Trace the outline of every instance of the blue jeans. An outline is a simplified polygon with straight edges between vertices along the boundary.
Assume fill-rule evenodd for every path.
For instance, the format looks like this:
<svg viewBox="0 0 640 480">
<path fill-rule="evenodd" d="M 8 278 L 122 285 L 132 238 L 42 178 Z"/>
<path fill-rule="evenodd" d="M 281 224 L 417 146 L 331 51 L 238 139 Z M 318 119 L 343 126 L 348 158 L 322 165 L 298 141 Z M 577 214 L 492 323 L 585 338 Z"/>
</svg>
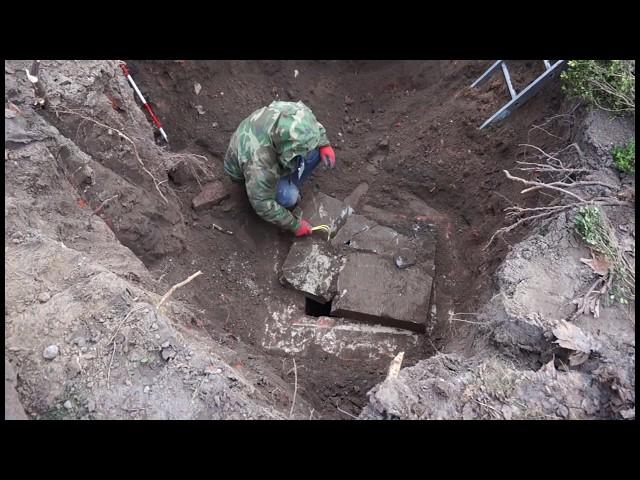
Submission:
<svg viewBox="0 0 640 480">
<path fill-rule="evenodd" d="M 305 157 L 299 156 L 294 159 L 298 161 L 298 166 L 294 172 L 289 175 L 280 178 L 277 185 L 276 202 L 286 208 L 291 208 L 297 204 L 299 196 L 299 189 L 302 183 L 309 177 L 320 162 L 320 157 L 319 150 L 316 148 L 307 153 Z"/>
</svg>

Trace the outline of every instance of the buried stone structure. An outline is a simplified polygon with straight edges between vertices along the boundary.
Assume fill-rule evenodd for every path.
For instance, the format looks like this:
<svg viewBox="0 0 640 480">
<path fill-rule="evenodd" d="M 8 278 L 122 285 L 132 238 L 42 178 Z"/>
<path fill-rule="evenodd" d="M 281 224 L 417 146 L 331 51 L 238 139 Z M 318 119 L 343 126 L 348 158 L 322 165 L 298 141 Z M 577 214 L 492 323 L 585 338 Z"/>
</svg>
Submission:
<svg viewBox="0 0 640 480">
<path fill-rule="evenodd" d="M 316 311 L 326 315 L 416 331 L 424 332 L 428 322 L 434 281 L 436 237 L 431 225 L 414 225 L 409 234 L 404 235 L 355 212 L 351 205 L 321 193 L 317 193 L 306 198 L 301 205 L 304 217 L 313 225 L 326 224 L 332 228 L 329 240 L 323 231 L 295 241 L 283 265 L 282 274 L 283 283 L 303 293 L 312 304 L 317 303 L 315 308 L 307 309 L 310 314 Z"/>
</svg>

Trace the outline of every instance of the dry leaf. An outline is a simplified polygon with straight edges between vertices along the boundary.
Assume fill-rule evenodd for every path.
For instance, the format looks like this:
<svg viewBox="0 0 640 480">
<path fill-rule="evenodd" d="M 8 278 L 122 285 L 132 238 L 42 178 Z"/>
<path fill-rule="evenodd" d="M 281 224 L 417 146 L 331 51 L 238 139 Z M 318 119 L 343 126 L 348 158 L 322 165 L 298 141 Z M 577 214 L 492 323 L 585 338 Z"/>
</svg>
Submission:
<svg viewBox="0 0 640 480">
<path fill-rule="evenodd" d="M 553 343 L 556 343 L 563 348 L 575 351 L 577 354 L 574 359 L 570 359 L 573 366 L 584 362 L 590 353 L 597 348 L 597 345 L 578 327 L 573 324 L 563 320 L 560 320 L 555 328 L 552 329 L 552 333 L 558 339 Z M 586 358 L 582 359 L 581 354 L 585 354 Z"/>
<path fill-rule="evenodd" d="M 612 265 L 609 261 L 603 258 L 594 257 L 593 259 L 582 258 L 579 260 L 583 263 L 587 265 L 598 275 L 603 276 L 607 274 Z"/>
<path fill-rule="evenodd" d="M 576 366 L 580 365 L 588 360 L 589 356 L 589 353 L 581 352 L 575 352 L 569 356 L 569 362 L 571 366 Z"/>
<path fill-rule="evenodd" d="M 619 242 L 622 250 L 622 251 L 627 252 L 635 252 L 635 240 L 628 236 L 626 236 Z"/>
</svg>

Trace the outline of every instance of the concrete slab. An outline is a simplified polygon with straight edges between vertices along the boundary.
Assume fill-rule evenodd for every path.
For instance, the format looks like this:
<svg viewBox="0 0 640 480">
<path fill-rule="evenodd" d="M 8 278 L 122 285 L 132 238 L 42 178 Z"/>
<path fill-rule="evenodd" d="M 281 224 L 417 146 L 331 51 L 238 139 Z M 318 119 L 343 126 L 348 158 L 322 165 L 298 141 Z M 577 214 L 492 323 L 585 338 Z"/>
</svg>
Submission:
<svg viewBox="0 0 640 480">
<path fill-rule="evenodd" d="M 320 193 L 315 193 L 304 197 L 300 205 L 302 212 L 302 217 L 308 221 L 313 226 L 317 226 L 323 224 L 328 224 L 331 228 L 332 232 L 336 232 L 353 212 L 352 208 L 336 198 Z"/>
<path fill-rule="evenodd" d="M 304 238 L 294 242 L 283 264 L 282 279 L 285 283 L 317 301 L 323 303 L 331 300 L 335 294 L 335 279 L 340 265 L 339 261 L 329 250 L 327 243 L 313 238 Z"/>
<path fill-rule="evenodd" d="M 411 243 L 409 239 L 403 235 L 388 227 L 377 225 L 372 228 L 362 232 L 353 236 L 349 245 L 350 249 L 366 252 L 375 253 L 382 256 L 393 257 L 402 249 L 407 248 L 411 248 Z"/>
<path fill-rule="evenodd" d="M 424 332 L 428 321 L 435 271 L 436 236 L 435 225 L 416 216 L 365 208 L 365 211 L 375 213 L 377 218 L 390 224 L 382 225 L 367 217 L 355 214 L 349 205 L 326 195 L 319 193 L 312 196 L 302 205 L 304 217 L 314 224 L 330 224 L 334 230 L 333 238 L 328 242 L 316 237 L 296 241 L 283 265 L 283 282 L 298 290 L 306 296 L 325 304 L 332 301 L 330 316 Z M 426 206 L 411 198 L 414 207 L 424 211 Z M 319 309 L 321 315 L 326 313 Z"/>
<path fill-rule="evenodd" d="M 337 250 L 350 245 L 351 241 L 355 236 L 376 226 L 376 222 L 370 220 L 362 215 L 352 214 L 347 218 L 345 223 L 331 240 L 331 246 Z"/>
<path fill-rule="evenodd" d="M 379 361 L 381 366 L 388 366 L 389 361 L 401 351 L 407 351 L 418 345 L 419 335 L 411 331 L 376 325 L 371 325 L 339 318 L 325 317 L 313 317 L 304 315 L 294 305 L 279 311 L 271 312 L 265 323 L 265 330 L 261 342 L 264 348 L 276 352 L 300 355 L 312 354 L 319 349 L 324 352 L 346 361 L 366 361 L 372 364 Z"/>
<path fill-rule="evenodd" d="M 337 285 L 338 292 L 332 304 L 331 316 L 344 317 L 401 328 L 406 328 L 424 332 L 427 319 L 433 280 L 421 265 L 415 265 L 410 268 L 400 269 L 389 259 L 375 254 L 358 252 L 349 254 L 338 276 Z"/>
</svg>

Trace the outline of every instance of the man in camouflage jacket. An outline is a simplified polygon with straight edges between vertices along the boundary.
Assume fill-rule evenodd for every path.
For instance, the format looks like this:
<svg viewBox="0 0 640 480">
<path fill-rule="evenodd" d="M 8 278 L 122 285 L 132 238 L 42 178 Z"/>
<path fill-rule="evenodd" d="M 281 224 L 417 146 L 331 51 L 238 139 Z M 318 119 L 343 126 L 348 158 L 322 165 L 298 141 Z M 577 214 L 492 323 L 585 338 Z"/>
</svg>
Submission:
<svg viewBox="0 0 640 480">
<path fill-rule="evenodd" d="M 224 162 L 224 169 L 235 182 L 244 182 L 250 203 L 260 217 L 300 236 L 311 234 L 311 227 L 307 221 L 295 217 L 290 211 L 298 201 L 300 184 L 308 177 L 321 160 L 330 167 L 335 167 L 335 154 L 326 135 L 325 127 L 319 123 L 310 109 L 302 102 L 273 101 L 268 107 L 261 108 L 242 121 L 231 138 Z"/>
</svg>

